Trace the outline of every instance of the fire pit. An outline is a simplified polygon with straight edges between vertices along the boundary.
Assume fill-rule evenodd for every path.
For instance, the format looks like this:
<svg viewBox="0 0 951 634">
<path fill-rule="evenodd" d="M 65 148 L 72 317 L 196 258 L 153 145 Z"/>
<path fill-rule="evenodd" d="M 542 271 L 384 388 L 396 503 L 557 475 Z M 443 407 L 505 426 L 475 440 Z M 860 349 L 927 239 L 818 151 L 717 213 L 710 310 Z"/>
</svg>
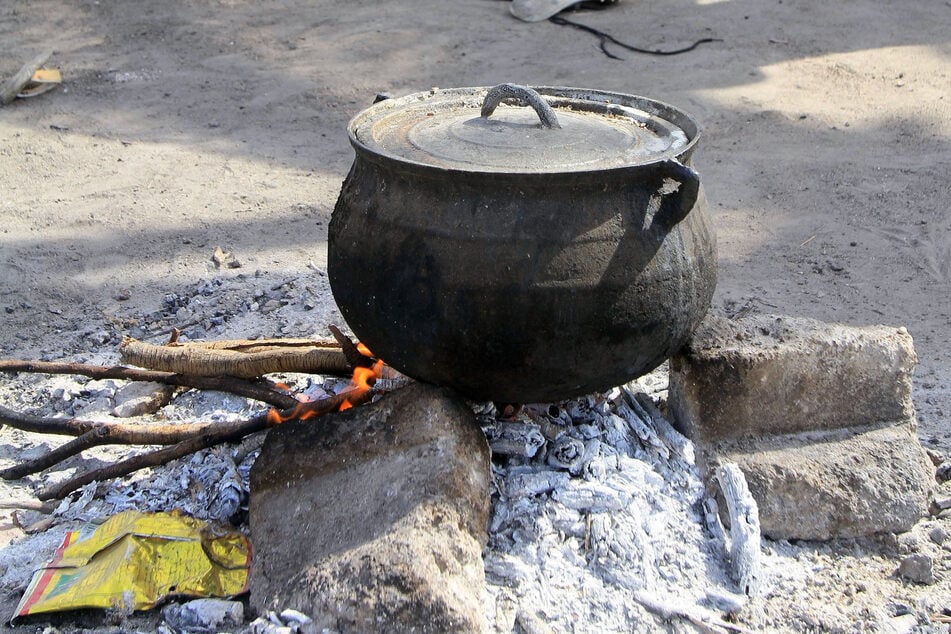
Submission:
<svg viewBox="0 0 951 634">
<path fill-rule="evenodd" d="M 351 329 L 374 353 L 402 372 L 417 379 L 453 387 L 474 399 L 516 402 L 549 401 L 605 389 L 650 371 L 679 348 L 707 311 L 716 284 L 715 242 L 698 173 L 687 165 L 698 140 L 697 124 L 681 110 L 651 99 L 609 92 L 566 88 L 529 88 L 505 84 L 492 88 L 435 90 L 378 103 L 352 119 L 348 131 L 357 155 L 333 212 L 329 233 L 329 275 L 334 296 Z"/>
</svg>

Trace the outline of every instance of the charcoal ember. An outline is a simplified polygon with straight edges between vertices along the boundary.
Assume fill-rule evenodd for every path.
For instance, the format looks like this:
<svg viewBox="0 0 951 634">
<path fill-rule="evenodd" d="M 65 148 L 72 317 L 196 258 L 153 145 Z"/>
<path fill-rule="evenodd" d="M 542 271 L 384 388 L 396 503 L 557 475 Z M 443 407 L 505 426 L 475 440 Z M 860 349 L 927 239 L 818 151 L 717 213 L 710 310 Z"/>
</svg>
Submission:
<svg viewBox="0 0 951 634">
<path fill-rule="evenodd" d="M 583 462 L 582 476 L 588 480 L 603 480 L 607 474 L 609 469 L 609 463 L 606 457 L 601 455 L 601 443 L 595 439 L 586 444 L 586 458 Z M 594 457 L 588 458 L 589 454 Z"/>
<path fill-rule="evenodd" d="M 308 311 L 314 310 L 319 305 L 320 299 L 319 295 L 311 287 L 305 287 L 305 289 L 300 293 L 296 299 L 296 302 L 300 305 L 303 310 Z"/>
<path fill-rule="evenodd" d="M 647 421 L 642 409 L 639 407 L 635 408 L 625 403 L 620 403 L 617 408 L 618 414 L 627 421 L 631 429 L 646 450 L 656 452 L 661 458 L 668 459 L 670 456 L 670 451 Z"/>
<path fill-rule="evenodd" d="M 579 538 L 584 538 L 587 533 L 587 523 L 583 514 L 579 511 L 560 504 L 548 506 L 547 511 L 552 525 L 555 530 L 567 536 Z"/>
<path fill-rule="evenodd" d="M 602 419 L 602 424 L 604 431 L 604 438 L 606 445 L 614 449 L 619 453 L 629 455 L 633 453 L 633 447 L 631 443 L 630 427 L 625 420 L 616 414 L 610 414 Z"/>
<path fill-rule="evenodd" d="M 571 480 L 565 488 L 557 490 L 552 493 L 552 498 L 567 507 L 573 509 L 585 512 L 605 512 L 621 510 L 629 504 L 633 497 L 633 493 L 629 491 L 597 482 L 590 482 L 575 480 Z"/>
<path fill-rule="evenodd" d="M 653 399 L 645 392 L 632 390 L 628 386 L 624 386 L 623 391 L 626 395 L 629 402 L 640 406 L 639 411 L 651 425 L 660 440 L 674 453 L 681 457 L 681 459 L 693 463 L 695 459 L 693 442 L 675 429 L 658 408 Z"/>
<path fill-rule="evenodd" d="M 293 625 L 303 626 L 313 622 L 311 618 L 305 614 L 295 609 L 287 608 L 280 612 L 279 617 L 283 622 L 289 624 L 293 627 Z"/>
<path fill-rule="evenodd" d="M 500 499 L 493 507 L 489 527 L 490 532 L 497 534 L 503 533 L 504 526 L 522 521 L 523 518 L 532 518 L 537 514 L 540 507 L 540 501 L 530 497 L 522 497 L 511 499 Z M 503 539 L 511 536 L 502 535 Z"/>
<path fill-rule="evenodd" d="M 537 576 L 537 571 L 518 557 L 503 553 L 493 552 L 485 557 L 484 562 L 487 580 L 493 583 L 512 587 L 516 587 L 523 583 L 533 580 Z"/>
<path fill-rule="evenodd" d="M 568 433 L 572 436 L 586 441 L 597 438 L 602 435 L 602 429 L 598 426 L 590 424 L 581 424 L 570 428 L 569 427 Z M 603 425 L 602 419 L 598 422 Z"/>
<path fill-rule="evenodd" d="M 523 405 L 522 411 L 535 422 L 545 421 L 563 426 L 569 426 L 573 424 L 571 416 L 558 404 L 536 403 Z"/>
<path fill-rule="evenodd" d="M 493 421 L 497 415 L 498 411 L 494 403 L 490 401 L 485 402 L 472 403 L 471 406 L 475 415 L 481 419 L 485 417 L 489 419 L 489 421 Z"/>
<path fill-rule="evenodd" d="M 547 460 L 548 464 L 557 468 L 569 470 L 574 473 L 578 473 L 584 464 L 585 452 L 585 444 L 580 440 L 564 434 L 551 443 L 547 456 Z"/>
<path fill-rule="evenodd" d="M 597 405 L 597 401 L 594 396 L 585 396 L 565 402 L 563 405 L 566 413 L 570 418 L 573 424 L 588 423 L 597 421 L 600 415 L 595 409 Z"/>
<path fill-rule="evenodd" d="M 216 279 L 203 280 L 197 283 L 195 289 L 195 293 L 205 297 L 208 297 L 213 295 L 221 288 L 223 283 L 221 279 L 214 278 Z"/>
<path fill-rule="evenodd" d="M 529 458 L 534 457 L 540 448 L 544 446 L 546 442 L 539 425 L 532 423 L 516 423 L 500 422 L 482 426 L 493 455 L 520 456 Z"/>
<path fill-rule="evenodd" d="M 948 533 L 941 525 L 934 525 L 929 529 L 928 536 L 931 541 L 936 544 L 939 545 L 943 544 L 948 538 Z"/>
<path fill-rule="evenodd" d="M 504 492 L 508 497 L 513 498 L 539 495 L 550 492 L 555 489 L 565 487 L 570 477 L 566 472 L 549 470 L 537 471 L 533 469 L 527 472 L 519 473 L 511 473 L 504 481 Z"/>
</svg>

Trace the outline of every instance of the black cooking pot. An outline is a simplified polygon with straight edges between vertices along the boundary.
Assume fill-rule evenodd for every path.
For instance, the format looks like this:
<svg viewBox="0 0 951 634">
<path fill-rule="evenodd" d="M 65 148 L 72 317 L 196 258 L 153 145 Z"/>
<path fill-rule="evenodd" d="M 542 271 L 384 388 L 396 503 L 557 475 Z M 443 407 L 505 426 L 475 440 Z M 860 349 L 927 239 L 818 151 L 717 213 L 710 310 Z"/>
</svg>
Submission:
<svg viewBox="0 0 951 634">
<path fill-rule="evenodd" d="M 680 347 L 708 310 L 716 280 L 715 241 L 698 175 L 688 164 L 699 134 L 696 124 L 681 110 L 647 98 L 600 91 L 544 87 L 528 88 L 506 84 L 492 88 L 438 89 L 378 103 L 353 118 L 348 129 L 356 157 L 333 212 L 329 230 L 329 277 L 335 300 L 352 331 L 380 358 L 412 378 L 454 387 L 470 398 L 508 402 L 552 401 L 619 385 L 655 368 Z"/>
</svg>

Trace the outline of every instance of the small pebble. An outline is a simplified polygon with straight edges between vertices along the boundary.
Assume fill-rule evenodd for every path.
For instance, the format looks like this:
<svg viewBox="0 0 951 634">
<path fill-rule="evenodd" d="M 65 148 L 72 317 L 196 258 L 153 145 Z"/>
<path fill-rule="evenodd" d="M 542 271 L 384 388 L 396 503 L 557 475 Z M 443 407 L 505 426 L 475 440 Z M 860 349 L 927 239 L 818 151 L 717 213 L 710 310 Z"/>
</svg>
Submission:
<svg viewBox="0 0 951 634">
<path fill-rule="evenodd" d="M 904 558 L 900 564 L 897 573 L 902 578 L 919 584 L 930 585 L 934 583 L 933 562 L 931 556 L 920 554 L 913 554 Z"/>
<path fill-rule="evenodd" d="M 947 531 L 943 527 L 939 525 L 935 525 L 929 530 L 928 535 L 929 539 L 934 543 L 940 545 L 944 543 L 948 536 Z"/>
<path fill-rule="evenodd" d="M 912 632 L 918 624 L 917 617 L 913 614 L 904 614 L 890 619 L 888 631 L 894 634 L 906 634 Z"/>
</svg>

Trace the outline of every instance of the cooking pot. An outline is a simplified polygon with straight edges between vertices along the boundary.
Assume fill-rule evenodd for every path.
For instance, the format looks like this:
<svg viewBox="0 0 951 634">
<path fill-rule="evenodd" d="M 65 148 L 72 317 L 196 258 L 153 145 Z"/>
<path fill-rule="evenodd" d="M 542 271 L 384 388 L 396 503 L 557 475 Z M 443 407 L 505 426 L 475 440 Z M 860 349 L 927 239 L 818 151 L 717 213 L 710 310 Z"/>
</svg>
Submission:
<svg viewBox="0 0 951 634">
<path fill-rule="evenodd" d="M 355 156 L 329 224 L 328 273 L 334 298 L 353 333 L 389 365 L 418 380 L 454 387 L 469 398 L 505 402 L 545 402 L 606 389 L 651 371 L 680 347 L 708 310 L 716 282 L 715 242 L 698 173 L 688 165 L 699 136 L 696 123 L 674 106 L 643 97 L 605 91 L 504 84 L 496 87 L 438 89 L 380 102 L 358 114 L 348 125 Z"/>
</svg>

